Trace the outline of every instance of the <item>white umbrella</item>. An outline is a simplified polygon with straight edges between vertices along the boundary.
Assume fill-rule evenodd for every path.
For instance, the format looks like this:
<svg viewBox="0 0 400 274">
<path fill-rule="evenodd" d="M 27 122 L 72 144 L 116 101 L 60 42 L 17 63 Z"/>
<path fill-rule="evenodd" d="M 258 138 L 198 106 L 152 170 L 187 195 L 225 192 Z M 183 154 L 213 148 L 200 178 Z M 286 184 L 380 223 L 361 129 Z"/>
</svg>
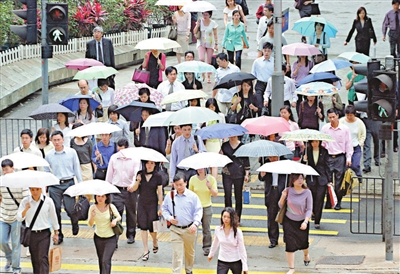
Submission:
<svg viewBox="0 0 400 274">
<path fill-rule="evenodd" d="M 311 140 L 317 140 L 329 142 L 335 142 L 335 138 L 334 140 L 329 134 L 326 134 L 317 130 L 309 129 L 299 129 L 301 130 L 297 130 L 290 132 L 288 132 L 284 133 L 280 140 L 291 141 L 303 141 L 307 142 Z"/>
<path fill-rule="evenodd" d="M 166 38 L 150 38 L 152 39 L 147 39 L 139 42 L 135 47 L 135 49 L 146 50 L 165 50 L 173 48 L 180 48 L 181 46 L 176 41 Z"/>
<path fill-rule="evenodd" d="M 223 167 L 228 164 L 232 162 L 232 161 L 229 157 L 213 152 L 204 152 L 202 153 L 198 153 L 184 159 L 178 164 L 178 167 L 183 168 L 189 168 L 196 169 L 212 167 Z"/>
<path fill-rule="evenodd" d="M 207 108 L 201 107 L 188 107 L 175 112 L 167 118 L 163 126 L 181 125 L 202 123 L 215 120 L 219 120 L 221 116 L 215 112 Z"/>
<path fill-rule="evenodd" d="M 183 7 L 182 10 L 185 12 L 204 12 L 208 11 L 217 10 L 217 9 L 214 5 L 209 2 L 205 1 L 197 1 L 193 2 L 190 2 Z M 159 0 L 161 1 L 163 0 Z"/>
<path fill-rule="evenodd" d="M 156 2 L 155 5 L 159 5 L 172 6 L 183 6 L 191 2 L 191 0 L 160 0 Z"/>
<path fill-rule="evenodd" d="M 77 137 L 88 136 L 98 134 L 107 134 L 118 131 L 121 131 L 122 129 L 115 125 L 107 123 L 102 123 L 98 122 L 100 123 L 92 123 L 81 126 L 70 131 L 67 135 L 68 136 L 79 136 Z"/>
<path fill-rule="evenodd" d="M 153 149 L 144 147 L 132 147 L 125 149 L 121 150 L 122 154 L 127 157 L 138 158 L 141 160 L 144 160 L 158 162 L 168 162 L 167 158 L 164 155 L 157 151 Z"/>
<path fill-rule="evenodd" d="M 265 172 L 283 174 L 292 174 L 292 173 L 296 174 L 311 175 L 319 176 L 318 172 L 310 166 L 306 165 L 290 160 L 278 160 L 280 161 L 270 162 L 265 164 L 256 170 L 260 172 Z"/>
<path fill-rule="evenodd" d="M 161 102 L 161 105 L 171 104 L 172 103 L 189 100 L 199 98 L 205 98 L 209 96 L 206 93 L 201 90 L 183 90 L 185 91 L 180 91 L 174 92 L 165 96 Z"/>
<path fill-rule="evenodd" d="M 12 160 L 13 164 L 14 164 L 14 168 L 20 169 L 32 167 L 40 167 L 49 166 L 49 164 L 46 160 L 39 156 L 30 153 L 22 152 L 15 152 L 1 158 L 0 159 L 0 164 L 3 160 L 8 159 Z"/>
<path fill-rule="evenodd" d="M 94 179 L 96 180 L 92 180 L 84 181 L 78 184 L 69 187 L 64 193 L 72 197 L 82 195 L 103 195 L 113 193 L 120 193 L 120 192 L 117 187 L 106 181 L 102 180 Z"/>
<path fill-rule="evenodd" d="M 5 187 L 16 188 L 27 188 L 31 187 L 40 188 L 53 185 L 58 185 L 60 180 L 51 173 L 39 171 L 29 170 L 24 170 L 22 171 L 16 172 L 8 174 L 1 176 L 0 185 Z"/>
<path fill-rule="evenodd" d="M 145 127 L 156 127 L 163 126 L 168 118 L 175 112 L 171 111 L 166 111 L 164 112 L 163 112 L 155 114 L 149 116 L 142 126 Z"/>
</svg>

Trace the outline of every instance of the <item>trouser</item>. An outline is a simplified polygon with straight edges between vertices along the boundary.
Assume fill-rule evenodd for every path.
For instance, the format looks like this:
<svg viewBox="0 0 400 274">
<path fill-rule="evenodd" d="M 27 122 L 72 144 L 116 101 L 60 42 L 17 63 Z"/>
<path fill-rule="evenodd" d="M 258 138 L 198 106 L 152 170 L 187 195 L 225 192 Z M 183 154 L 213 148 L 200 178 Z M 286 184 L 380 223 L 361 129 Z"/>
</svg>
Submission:
<svg viewBox="0 0 400 274">
<path fill-rule="evenodd" d="M 310 185 L 309 186 L 310 191 L 312 192 L 313 202 L 313 206 L 314 220 L 315 224 L 320 224 L 320 219 L 321 221 L 323 207 L 324 199 L 325 195 L 327 191 L 327 186 L 325 185 L 319 185 L 317 182 L 316 184 Z"/>
<path fill-rule="evenodd" d="M 196 25 L 197 21 L 195 20 L 191 20 L 191 29 L 190 27 L 191 39 L 190 44 L 192 44 L 197 43 L 197 39 L 193 31 Z"/>
<path fill-rule="evenodd" d="M 275 244 L 276 245 L 278 244 L 279 234 L 279 225 L 275 220 L 276 217 L 279 211 L 278 201 L 279 201 L 281 194 L 279 191 L 277 186 L 271 186 L 271 190 L 270 191 L 266 203 L 267 201 L 267 213 L 268 221 L 267 219 L 268 236 L 271 244 Z"/>
<path fill-rule="evenodd" d="M 233 51 L 229 51 L 228 49 L 227 54 L 228 52 L 228 58 L 230 63 L 235 64 L 240 70 L 241 68 L 241 60 L 242 50 Z"/>
<path fill-rule="evenodd" d="M 112 197 L 112 202 L 115 206 L 122 217 L 123 213 L 125 207 L 126 225 L 126 237 L 128 238 L 132 235 L 134 239 L 136 235 L 136 220 L 137 216 L 136 212 L 137 204 L 137 192 L 129 192 L 126 187 L 118 187 L 121 193 L 114 193 Z"/>
<path fill-rule="evenodd" d="M 390 50 L 390 54 L 395 58 L 400 56 L 400 35 L 398 32 L 398 30 L 389 30 L 388 37 L 389 35 Z"/>
<path fill-rule="evenodd" d="M 106 238 L 102 238 L 94 234 L 94 242 L 98 258 L 98 261 L 100 272 L 98 273 L 103 274 L 110 274 L 111 272 L 111 267 L 112 257 L 115 250 L 115 248 L 117 241 L 117 236 L 115 235 L 111 236 L 113 237 Z"/>
<path fill-rule="evenodd" d="M 50 229 L 46 229 L 39 232 L 32 231 L 31 234 L 29 247 L 29 251 L 31 255 L 31 260 L 34 274 L 49 274 L 49 259 L 48 257 L 50 245 L 50 235 L 51 237 Z"/>
<path fill-rule="evenodd" d="M 71 220 L 71 225 L 78 225 L 78 218 L 74 208 L 75 204 L 75 198 L 68 195 L 64 195 L 64 193 L 68 187 L 74 185 L 74 180 L 72 179 L 58 185 L 53 186 L 49 186 L 48 190 L 50 198 L 53 200 L 59 225 L 59 236 L 61 240 L 63 237 L 61 219 L 61 206 L 63 202 L 66 211 L 68 215 Z"/>
<path fill-rule="evenodd" d="M 341 191 L 340 190 L 341 185 L 344 175 L 346 168 L 346 158 L 345 154 L 341 154 L 336 156 L 335 157 L 330 155 L 329 156 L 327 160 L 328 166 L 330 168 L 329 172 L 330 178 L 329 182 L 330 182 L 334 181 L 332 179 L 334 175 L 335 192 L 337 196 L 338 202 L 338 204 L 340 204 L 343 196 Z M 328 198 L 327 205 L 328 203 L 330 204 L 329 200 Z"/>
<path fill-rule="evenodd" d="M 353 147 L 353 153 L 351 161 L 351 169 L 355 172 L 358 177 L 360 177 L 362 176 L 360 164 L 361 160 L 361 153 L 362 155 L 361 146 L 359 145 L 355 147 Z"/>
<path fill-rule="evenodd" d="M 232 186 L 234 187 L 235 205 L 235 210 L 238 216 L 240 222 L 243 204 L 242 192 L 244 181 L 244 177 L 238 178 L 231 178 L 223 173 L 222 178 L 224 191 L 224 195 L 225 207 L 232 207 Z"/>
<path fill-rule="evenodd" d="M 185 272 L 188 273 L 192 272 L 193 267 L 194 263 L 195 251 L 194 244 L 195 246 L 196 233 L 191 233 L 189 228 L 182 229 L 172 225 L 170 228 L 170 238 L 172 245 L 172 270 L 174 274 L 181 274 L 181 272 L 183 261 L 183 255 L 185 259 Z"/>
<path fill-rule="evenodd" d="M 203 251 L 209 251 L 212 243 L 212 238 L 210 224 L 211 226 L 212 216 L 212 207 L 210 206 L 203 208 L 203 216 L 201 221 L 202 223 L 203 244 Z"/>
<path fill-rule="evenodd" d="M 264 101 L 263 96 L 265 92 L 267 86 L 267 82 L 262 82 L 264 81 L 257 80 L 255 87 L 255 94 L 257 102 L 257 107 L 259 108 L 258 115 L 259 116 L 261 116 L 261 110 L 264 105 L 263 103 Z M 271 115 L 271 111 L 269 111 L 270 116 Z"/>
<path fill-rule="evenodd" d="M 381 121 L 374 121 L 367 118 L 362 119 L 366 127 L 366 138 L 364 143 L 363 152 L 363 160 L 364 168 L 370 168 L 371 166 L 371 137 L 373 141 L 373 148 L 374 146 L 373 153 L 374 160 L 377 164 L 378 163 L 380 162 L 379 141 L 379 133 Z"/>
<path fill-rule="evenodd" d="M 213 56 L 214 50 L 213 48 L 207 48 L 203 46 L 199 46 L 198 48 L 199 60 L 203 62 L 206 62 L 207 64 L 211 64 L 212 54 Z M 207 59 L 205 56 L 207 53 Z"/>
<path fill-rule="evenodd" d="M 21 269 L 20 264 L 20 257 L 21 251 L 20 236 L 21 222 L 15 221 L 11 223 L 8 223 L 0 221 L 0 249 L 4 252 L 7 264 L 12 264 L 13 271 L 19 270 Z M 8 243 L 11 237 L 11 249 Z"/>
<path fill-rule="evenodd" d="M 240 260 L 233 262 L 226 262 L 219 260 L 218 259 L 217 268 L 217 274 L 227 274 L 230 269 L 233 274 L 240 274 L 242 271 L 242 264 L 241 260 Z"/>
</svg>

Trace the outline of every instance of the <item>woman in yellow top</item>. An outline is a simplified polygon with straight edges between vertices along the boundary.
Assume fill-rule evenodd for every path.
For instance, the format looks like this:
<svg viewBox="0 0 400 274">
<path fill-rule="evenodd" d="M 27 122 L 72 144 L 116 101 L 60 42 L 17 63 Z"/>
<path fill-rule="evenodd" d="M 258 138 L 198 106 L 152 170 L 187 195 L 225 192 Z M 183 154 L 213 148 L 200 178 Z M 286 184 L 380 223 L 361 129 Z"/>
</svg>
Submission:
<svg viewBox="0 0 400 274">
<path fill-rule="evenodd" d="M 95 204 L 91 205 L 89 209 L 89 215 L 88 222 L 89 226 L 95 225 L 94 241 L 98 258 L 98 261 L 100 270 L 99 274 L 111 274 L 111 264 L 112 258 L 115 248 L 117 244 L 117 237 L 114 233 L 112 227 L 116 226 L 117 222 L 121 220 L 121 217 L 116 208 L 111 202 L 110 194 L 103 195 L 95 195 Z M 110 210 L 115 217 L 112 222 L 110 219 L 111 217 Z"/>
</svg>

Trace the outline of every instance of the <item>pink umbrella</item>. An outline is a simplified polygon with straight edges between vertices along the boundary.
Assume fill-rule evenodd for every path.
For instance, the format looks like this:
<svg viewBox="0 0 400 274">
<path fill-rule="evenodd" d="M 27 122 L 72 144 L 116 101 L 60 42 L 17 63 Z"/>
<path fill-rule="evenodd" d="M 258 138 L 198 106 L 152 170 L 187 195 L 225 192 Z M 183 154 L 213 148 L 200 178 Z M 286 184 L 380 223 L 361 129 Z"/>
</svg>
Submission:
<svg viewBox="0 0 400 274">
<path fill-rule="evenodd" d="M 290 131 L 290 126 L 288 121 L 281 117 L 276 117 L 263 116 L 255 118 L 250 118 L 243 121 L 241 125 L 248 130 L 248 134 L 257 134 L 265 136 L 278 133 Z"/>
<path fill-rule="evenodd" d="M 90 67 L 95 66 L 104 66 L 104 64 L 94 59 L 84 58 L 81 58 L 77 59 L 71 60 L 66 63 L 65 64 L 66 68 L 70 69 L 79 70 L 83 70 Z"/>
<path fill-rule="evenodd" d="M 145 87 L 149 89 L 150 91 L 150 100 L 154 102 L 156 106 L 160 106 L 163 98 L 162 94 L 158 91 L 156 89 L 152 88 L 145 84 L 132 82 L 126 85 L 120 89 L 117 89 L 114 94 L 114 102 L 119 106 L 130 104 L 133 101 L 138 99 L 139 97 L 138 93 L 139 89 Z"/>
<path fill-rule="evenodd" d="M 294 56 L 311 56 L 319 54 L 321 54 L 321 53 L 318 48 L 317 48 L 313 45 L 306 44 L 302 43 L 294 43 L 292 44 L 286 45 L 282 47 L 282 54 L 286 54 Z"/>
</svg>

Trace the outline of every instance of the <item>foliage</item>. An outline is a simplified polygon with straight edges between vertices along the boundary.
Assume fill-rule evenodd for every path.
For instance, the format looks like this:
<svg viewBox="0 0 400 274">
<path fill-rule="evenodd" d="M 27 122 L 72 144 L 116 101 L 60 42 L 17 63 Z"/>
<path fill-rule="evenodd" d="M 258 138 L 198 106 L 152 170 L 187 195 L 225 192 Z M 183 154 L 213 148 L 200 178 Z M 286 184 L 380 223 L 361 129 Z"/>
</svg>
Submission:
<svg viewBox="0 0 400 274">
<path fill-rule="evenodd" d="M 124 28 L 123 29 L 124 31 L 131 30 L 141 30 L 146 19 L 150 14 L 150 10 L 149 10 L 145 8 L 145 3 L 147 3 L 143 0 L 124 0 L 123 7 L 124 5 L 125 24 Z"/>
<path fill-rule="evenodd" d="M 169 8 L 168 6 L 159 5 L 155 5 L 155 3 L 159 0 L 146 0 L 146 2 L 145 9 L 146 9 L 150 10 L 151 14 L 148 19 L 147 22 L 149 25 L 154 24 L 167 24 L 171 22 L 172 20 L 172 12 Z"/>
<path fill-rule="evenodd" d="M 93 1 L 93 3 L 89 0 L 87 2 L 81 5 L 78 5 L 77 9 L 75 13 L 72 17 L 73 21 L 75 21 L 78 32 L 78 36 L 91 36 L 94 27 L 102 25 L 107 18 L 108 13 L 103 9 L 100 3 L 96 0 Z"/>
</svg>

